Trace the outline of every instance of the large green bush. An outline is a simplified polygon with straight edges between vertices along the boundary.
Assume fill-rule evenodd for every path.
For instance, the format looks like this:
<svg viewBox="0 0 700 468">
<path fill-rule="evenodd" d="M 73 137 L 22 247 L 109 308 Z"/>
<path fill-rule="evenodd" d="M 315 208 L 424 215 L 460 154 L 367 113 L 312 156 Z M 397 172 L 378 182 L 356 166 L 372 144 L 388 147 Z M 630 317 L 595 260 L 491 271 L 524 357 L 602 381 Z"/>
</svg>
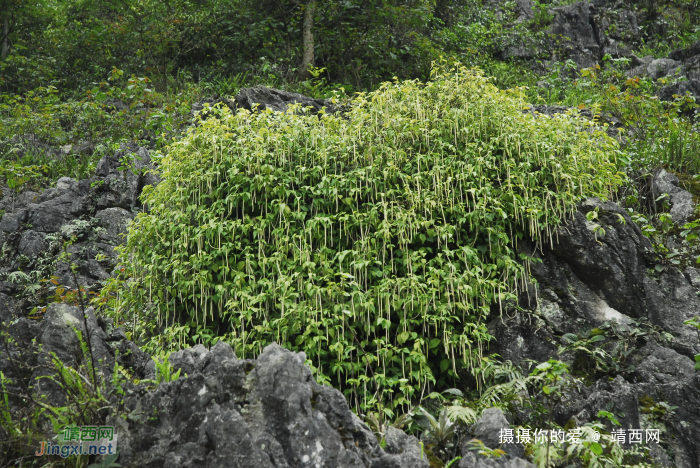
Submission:
<svg viewBox="0 0 700 468">
<path fill-rule="evenodd" d="M 521 112 L 527 106 L 518 90 L 500 91 L 477 71 L 435 69 L 431 82 L 410 81 L 387 83 L 374 92 L 356 96 L 342 114 L 314 116 L 303 112 L 277 113 L 220 110 L 219 118 L 208 118 L 168 148 L 160 164 L 163 182 L 143 192 L 148 211 L 139 214 L 130 227 L 128 241 L 121 253 L 126 278 L 116 309 L 139 323 L 161 324 L 154 340 L 165 348 L 163 328 L 187 330 L 199 340 L 208 335 L 223 335 L 241 357 L 253 357 L 270 341 L 305 352 L 319 378 L 343 389 L 353 404 L 394 407 L 420 395 L 426 384 L 440 386 L 476 364 L 489 339 L 484 319 L 521 288 L 527 269 L 514 251 L 517 240 L 526 237 L 545 241 L 583 196 L 604 196 L 620 182 L 615 163 L 617 144 L 586 121 L 569 116 L 537 117 Z"/>
</svg>

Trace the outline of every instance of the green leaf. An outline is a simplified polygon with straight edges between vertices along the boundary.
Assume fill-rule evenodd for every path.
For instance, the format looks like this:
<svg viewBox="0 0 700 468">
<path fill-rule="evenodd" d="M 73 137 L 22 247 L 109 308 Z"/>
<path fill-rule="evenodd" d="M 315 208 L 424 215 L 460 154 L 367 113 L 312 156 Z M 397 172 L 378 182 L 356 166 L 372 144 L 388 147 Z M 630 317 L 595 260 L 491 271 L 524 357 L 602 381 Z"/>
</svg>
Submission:
<svg viewBox="0 0 700 468">
<path fill-rule="evenodd" d="M 595 454 L 599 456 L 600 455 L 603 453 L 603 449 L 601 445 L 599 443 L 595 442 L 592 442 L 589 448 Z"/>
<path fill-rule="evenodd" d="M 567 333 L 562 336 L 562 340 L 563 339 L 569 343 L 572 343 L 577 341 L 578 340 L 578 336 L 572 333 Z"/>
<path fill-rule="evenodd" d="M 445 390 L 441 393 L 445 393 L 453 395 L 460 397 L 462 397 L 464 396 L 463 392 L 458 389 L 454 388 L 450 388 Z"/>
</svg>

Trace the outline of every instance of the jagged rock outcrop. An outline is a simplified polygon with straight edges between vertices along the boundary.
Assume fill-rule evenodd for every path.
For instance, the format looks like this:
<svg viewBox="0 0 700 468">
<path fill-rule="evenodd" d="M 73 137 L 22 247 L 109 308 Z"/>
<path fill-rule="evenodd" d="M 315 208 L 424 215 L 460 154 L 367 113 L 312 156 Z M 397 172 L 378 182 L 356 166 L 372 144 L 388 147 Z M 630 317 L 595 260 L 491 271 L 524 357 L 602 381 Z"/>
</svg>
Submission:
<svg viewBox="0 0 700 468">
<path fill-rule="evenodd" d="M 99 282 L 107 279 L 116 264 L 115 246 L 123 242 L 127 224 L 142 207 L 139 198 L 144 186 L 158 184 L 158 176 L 150 170 L 153 166 L 147 148 L 134 146 L 124 148 L 100 159 L 93 178 L 77 181 L 64 176 L 42 193 L 29 192 L 17 197 L 6 193 L 3 203 L 7 209 L 0 222 L 0 243 L 3 247 L 0 263 L 0 291 L 18 293 L 31 279 L 32 271 L 40 273 L 42 277 L 56 276 L 60 284 L 76 288 L 67 262 L 57 261 L 62 239 L 75 238 L 75 242 L 67 248 L 72 260 L 78 267 L 77 279 L 81 286 L 90 290 L 98 288 Z M 27 302 L 8 298 L 7 302 Z M 28 303 L 17 307 L 30 307 Z M 30 276 L 24 277 L 17 272 Z"/>
<path fill-rule="evenodd" d="M 553 18 L 546 32 L 548 43 L 544 45 L 530 41 L 520 44 L 507 44 L 499 54 L 502 58 L 519 59 L 532 59 L 543 54 L 551 56 L 550 65 L 572 59 L 578 69 L 599 65 L 606 54 L 614 58 L 625 57 L 630 59 L 630 69 L 626 72 L 629 77 L 646 76 L 656 80 L 663 77 L 684 78 L 688 80 L 670 84 L 659 91 L 661 100 L 671 100 L 674 94 L 683 95 L 688 91 L 700 101 L 700 49 L 700 41 L 685 48 L 675 50 L 666 57 L 656 58 L 652 56 L 639 57 L 633 53 L 642 43 L 642 22 L 647 21 L 646 34 L 662 36 L 667 25 L 661 21 L 653 21 L 646 9 L 641 9 L 630 3 L 596 0 L 578 2 L 553 8 L 546 12 Z M 535 16 L 534 4 L 528 0 L 515 2 L 514 9 L 518 16 L 517 22 L 532 21 Z M 486 5 L 498 13 L 506 3 L 493 0 Z M 512 39 L 517 42 L 517 36 Z"/>
<path fill-rule="evenodd" d="M 470 434 L 473 438 L 463 437 L 461 448 L 461 454 L 462 458 L 459 462 L 458 468 L 536 468 L 533 464 L 522 458 L 524 453 L 524 448 L 522 444 L 516 442 L 512 443 L 501 443 L 503 429 L 510 429 L 511 426 L 500 408 L 489 408 L 484 410 L 480 418 L 471 429 Z M 473 439 L 478 440 L 491 450 L 499 448 L 507 454 L 497 459 L 492 459 L 477 455 L 474 450 Z"/>
<path fill-rule="evenodd" d="M 287 110 L 288 106 L 298 103 L 305 107 L 310 107 L 315 114 L 324 108 L 332 112 L 333 106 L 328 100 L 322 99 L 313 99 L 300 94 L 259 86 L 250 88 L 242 88 L 236 96 L 236 103 L 241 107 L 250 110 L 254 108 L 261 110 L 271 109 L 271 110 L 283 112 Z"/>
<path fill-rule="evenodd" d="M 689 93 L 691 96 L 695 97 L 696 101 L 700 101 L 700 80 L 692 79 L 693 80 L 684 81 L 671 85 L 662 87 L 658 92 L 659 98 L 664 101 L 673 101 L 675 96 L 684 96 Z"/>
<path fill-rule="evenodd" d="M 241 88 L 233 100 L 223 97 L 216 99 L 205 99 L 193 105 L 192 109 L 193 113 L 204 111 L 206 116 L 205 104 L 211 106 L 222 103 L 235 113 L 239 109 L 263 111 L 268 109 L 279 112 L 285 112 L 292 104 L 299 104 L 305 109 L 309 108 L 309 111 L 314 114 L 319 112 L 323 109 L 330 113 L 335 111 L 336 107 L 330 100 L 324 99 L 315 99 L 299 94 L 267 87 L 263 86 L 254 86 L 256 87 Z"/>
<path fill-rule="evenodd" d="M 229 345 L 219 341 L 209 352 L 201 345 L 172 354 L 170 360 L 173 370 L 182 373 L 178 379 L 164 382 L 152 389 L 153 380 L 135 385 L 127 380 L 120 383 L 126 393 L 123 410 L 127 418 L 112 413 L 106 423 L 116 427 L 121 465 L 127 467 L 276 467 L 301 467 L 428 468 L 428 462 L 416 438 L 392 428 L 387 438 L 387 452 L 381 448 L 374 434 L 351 412 L 343 395 L 337 390 L 316 383 L 302 353 L 295 354 L 274 344 L 267 347 L 257 359 L 238 359 Z M 23 317 L 8 326 L 12 341 L 8 343 L 11 356 L 0 350 L 0 371 L 13 382 L 8 389 L 18 410 L 23 406 L 17 397 L 28 385 L 36 396 L 42 395 L 53 405 L 65 404 L 66 395 L 55 382 L 44 377 L 55 374 L 50 364 L 51 352 L 65 365 L 74 366 L 85 361 L 77 331 L 87 340 L 85 319 L 94 358 L 102 379 L 109 381 L 116 359 L 128 370 L 145 379 L 156 379 L 155 365 L 151 359 L 128 342 L 120 329 L 115 329 L 109 321 L 97 320 L 91 308 L 84 319 L 80 308 L 63 304 L 51 304 L 40 326 Z M 0 434 L 0 453 L 4 441 Z"/>
<path fill-rule="evenodd" d="M 672 101 L 675 96 L 684 96 L 688 93 L 696 99 L 696 102 L 700 102 L 700 40 L 688 47 L 675 50 L 669 54 L 669 60 L 673 60 L 677 65 L 677 76 L 686 78 L 686 81 L 682 81 L 662 87 L 658 92 L 659 98 L 665 101 Z"/>
<path fill-rule="evenodd" d="M 642 76 L 647 76 L 655 80 L 666 76 L 675 75 L 682 67 L 682 63 L 669 58 L 654 58 L 651 56 L 646 56 L 642 58 L 634 57 L 634 61 L 637 65 L 626 72 L 629 77 Z"/>
<path fill-rule="evenodd" d="M 670 205 L 670 214 L 673 222 L 682 227 L 695 212 L 696 208 L 692 194 L 680 187 L 678 177 L 668 172 L 664 168 L 659 168 L 654 172 L 652 180 L 652 193 L 656 201 L 665 196 L 668 198 L 664 201 Z"/>
<path fill-rule="evenodd" d="M 691 45 L 685 48 L 675 50 L 669 54 L 669 58 L 678 61 L 682 63 L 682 74 L 686 76 L 690 80 L 700 80 L 700 39 Z"/>
<path fill-rule="evenodd" d="M 587 2 L 579 2 L 571 5 L 554 8 L 552 11 L 555 15 L 549 30 L 549 34 L 555 37 L 564 57 L 571 59 L 581 68 L 594 66 L 601 59 L 603 50 L 601 32 L 592 17 L 596 7 Z"/>
<path fill-rule="evenodd" d="M 661 78 L 669 76 L 675 79 L 685 79 L 659 88 L 658 95 L 660 99 L 666 101 L 673 101 L 674 95 L 683 96 L 688 93 L 700 101 L 700 40 L 686 48 L 674 50 L 667 58 L 655 58 L 648 56 L 641 58 L 634 55 L 630 55 L 633 67 L 626 72 L 629 77 L 642 76 L 647 76 L 655 80 Z"/>
<path fill-rule="evenodd" d="M 92 357 L 95 361 L 97 378 L 101 381 L 110 381 L 116 362 L 140 378 L 155 378 L 155 368 L 152 358 L 128 341 L 122 331 L 113 327 L 111 321 L 96 317 L 92 308 L 87 308 L 85 319 L 80 308 L 60 303 L 49 304 L 43 320 L 39 323 L 25 317 L 0 316 L 0 365 L 0 370 L 3 374 L 10 405 L 16 416 L 25 412 L 28 405 L 26 395 L 54 406 L 61 406 L 67 403 L 67 394 L 57 378 L 57 369 L 53 362 L 54 356 L 65 366 L 74 367 L 87 364 L 90 354 L 84 354 L 78 332 L 86 344 L 89 340 Z M 43 420 L 44 431 L 49 438 L 53 432 L 49 420 Z M 0 433 L 0 462 L 3 454 L 9 452 L 8 447 L 3 448 L 3 444 L 7 443 Z"/>
<path fill-rule="evenodd" d="M 349 409 L 343 395 L 337 390 L 317 384 L 305 362 L 303 353 L 295 354 L 274 344 L 267 346 L 257 360 L 238 359 L 228 345 L 220 342 L 208 352 L 202 346 L 183 351 L 172 358 L 173 367 L 187 375 L 161 385 L 154 391 L 135 393 L 125 401 L 132 416 L 118 429 L 122 456 L 119 462 L 126 466 L 175 467 L 317 467 L 428 468 L 427 458 L 420 459 L 421 450 L 416 438 L 393 432 L 388 444 L 388 453 L 381 449 L 375 436 Z"/>
<path fill-rule="evenodd" d="M 550 41 L 548 47 L 554 61 L 573 60 L 579 69 L 593 66 L 600 62 L 606 53 L 614 57 L 628 56 L 640 42 L 641 36 L 638 14 L 633 8 L 621 2 L 612 3 L 601 1 L 590 2 L 584 1 L 552 8 L 546 12 L 552 17 L 551 23 L 545 32 Z M 541 52 L 533 45 L 524 45 L 518 48 L 511 48 L 504 53 L 505 58 L 533 58 Z M 518 21 L 531 20 L 535 18 L 532 2 L 517 2 Z"/>
<path fill-rule="evenodd" d="M 500 408 L 489 408 L 483 411 L 479 419 L 471 430 L 471 435 L 476 439 L 480 440 L 485 445 L 490 448 L 499 448 L 505 452 L 513 458 L 523 457 L 524 453 L 524 446 L 519 442 L 501 443 L 501 431 L 504 429 L 510 429 L 511 426 Z M 463 456 L 467 453 L 469 441 L 464 442 L 462 448 L 462 452 Z"/>
<path fill-rule="evenodd" d="M 559 227 L 552 242 L 539 248 L 521 243 L 520 249 L 542 261 L 531 265 L 531 272 L 537 283 L 520 300 L 533 312 L 496 318 L 489 327 L 496 339 L 491 351 L 520 364 L 527 358 L 541 361 L 551 358 L 568 360 L 574 372 L 585 375 L 589 385 L 568 396 L 564 405 L 557 410 L 557 422 L 563 426 L 572 418 L 578 424 L 593 420 L 600 410 L 617 412 L 623 429 L 663 427 L 667 436 L 654 451 L 657 461 L 667 466 L 698 467 L 700 462 L 699 427 L 693 422 L 700 419 L 700 376 L 693 371 L 693 356 L 700 352 L 697 333 L 682 322 L 700 314 L 697 282 L 691 282 L 692 272 L 686 275 L 655 253 L 649 240 L 633 222 L 626 211 L 613 203 L 588 198 L 568 222 Z M 591 371 L 590 356 L 578 356 L 574 353 L 559 354 L 559 347 L 566 344 L 561 336 L 595 329 L 605 329 L 608 343 L 605 347 L 620 367 L 600 376 Z M 674 413 L 659 409 L 661 404 L 678 407 Z M 586 218 L 590 212 L 597 212 L 597 217 Z"/>
</svg>

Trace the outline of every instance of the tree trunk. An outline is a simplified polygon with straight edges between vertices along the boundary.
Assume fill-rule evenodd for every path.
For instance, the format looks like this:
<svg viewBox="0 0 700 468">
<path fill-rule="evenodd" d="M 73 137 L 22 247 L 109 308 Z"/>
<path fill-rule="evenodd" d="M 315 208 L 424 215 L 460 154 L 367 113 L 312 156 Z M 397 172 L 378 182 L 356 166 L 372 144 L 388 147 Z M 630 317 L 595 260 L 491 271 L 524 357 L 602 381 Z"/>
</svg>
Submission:
<svg viewBox="0 0 700 468">
<path fill-rule="evenodd" d="M 309 67 L 314 65 L 314 43 L 313 32 L 312 32 L 316 0 L 309 0 L 306 4 L 305 11 L 302 34 L 302 38 L 303 52 L 301 64 L 299 68 L 299 79 L 306 79 L 310 78 Z"/>
<path fill-rule="evenodd" d="M 0 54 L 0 59 L 5 60 L 9 50 L 9 13 L 7 10 L 3 16 L 2 33 L 2 42 Z"/>
</svg>

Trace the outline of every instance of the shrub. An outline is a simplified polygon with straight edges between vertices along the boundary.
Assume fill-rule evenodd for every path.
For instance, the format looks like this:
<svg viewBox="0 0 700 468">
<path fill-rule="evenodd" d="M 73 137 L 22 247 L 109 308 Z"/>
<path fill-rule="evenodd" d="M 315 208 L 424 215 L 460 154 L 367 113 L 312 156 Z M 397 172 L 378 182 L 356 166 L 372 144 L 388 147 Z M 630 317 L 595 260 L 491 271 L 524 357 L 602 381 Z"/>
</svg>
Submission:
<svg viewBox="0 0 700 468">
<path fill-rule="evenodd" d="M 168 147 L 160 165 L 164 182 L 144 190 L 143 200 L 149 210 L 138 215 L 130 227 L 128 241 L 121 251 L 125 279 L 116 310 L 150 321 L 152 346 L 168 346 L 158 340 L 167 321 L 186 323 L 199 338 L 223 335 L 241 357 L 252 357 L 271 341 L 305 353 L 320 379 L 343 389 L 353 405 L 393 408 L 421 395 L 427 385 L 441 387 L 462 369 L 477 365 L 489 336 L 484 323 L 488 315 L 517 293 L 526 275 L 526 265 L 517 260 L 516 249 L 518 239 L 546 240 L 583 196 L 604 196 L 621 181 L 614 162 L 618 144 L 584 120 L 569 116 L 533 116 L 521 112 L 526 105 L 520 90 L 500 91 L 478 72 L 457 66 L 451 69 L 434 68 L 431 82 L 406 81 L 383 84 L 376 92 L 356 95 L 342 113 L 311 115 L 299 109 L 286 113 L 219 110 L 219 118 L 209 118 Z"/>
</svg>

